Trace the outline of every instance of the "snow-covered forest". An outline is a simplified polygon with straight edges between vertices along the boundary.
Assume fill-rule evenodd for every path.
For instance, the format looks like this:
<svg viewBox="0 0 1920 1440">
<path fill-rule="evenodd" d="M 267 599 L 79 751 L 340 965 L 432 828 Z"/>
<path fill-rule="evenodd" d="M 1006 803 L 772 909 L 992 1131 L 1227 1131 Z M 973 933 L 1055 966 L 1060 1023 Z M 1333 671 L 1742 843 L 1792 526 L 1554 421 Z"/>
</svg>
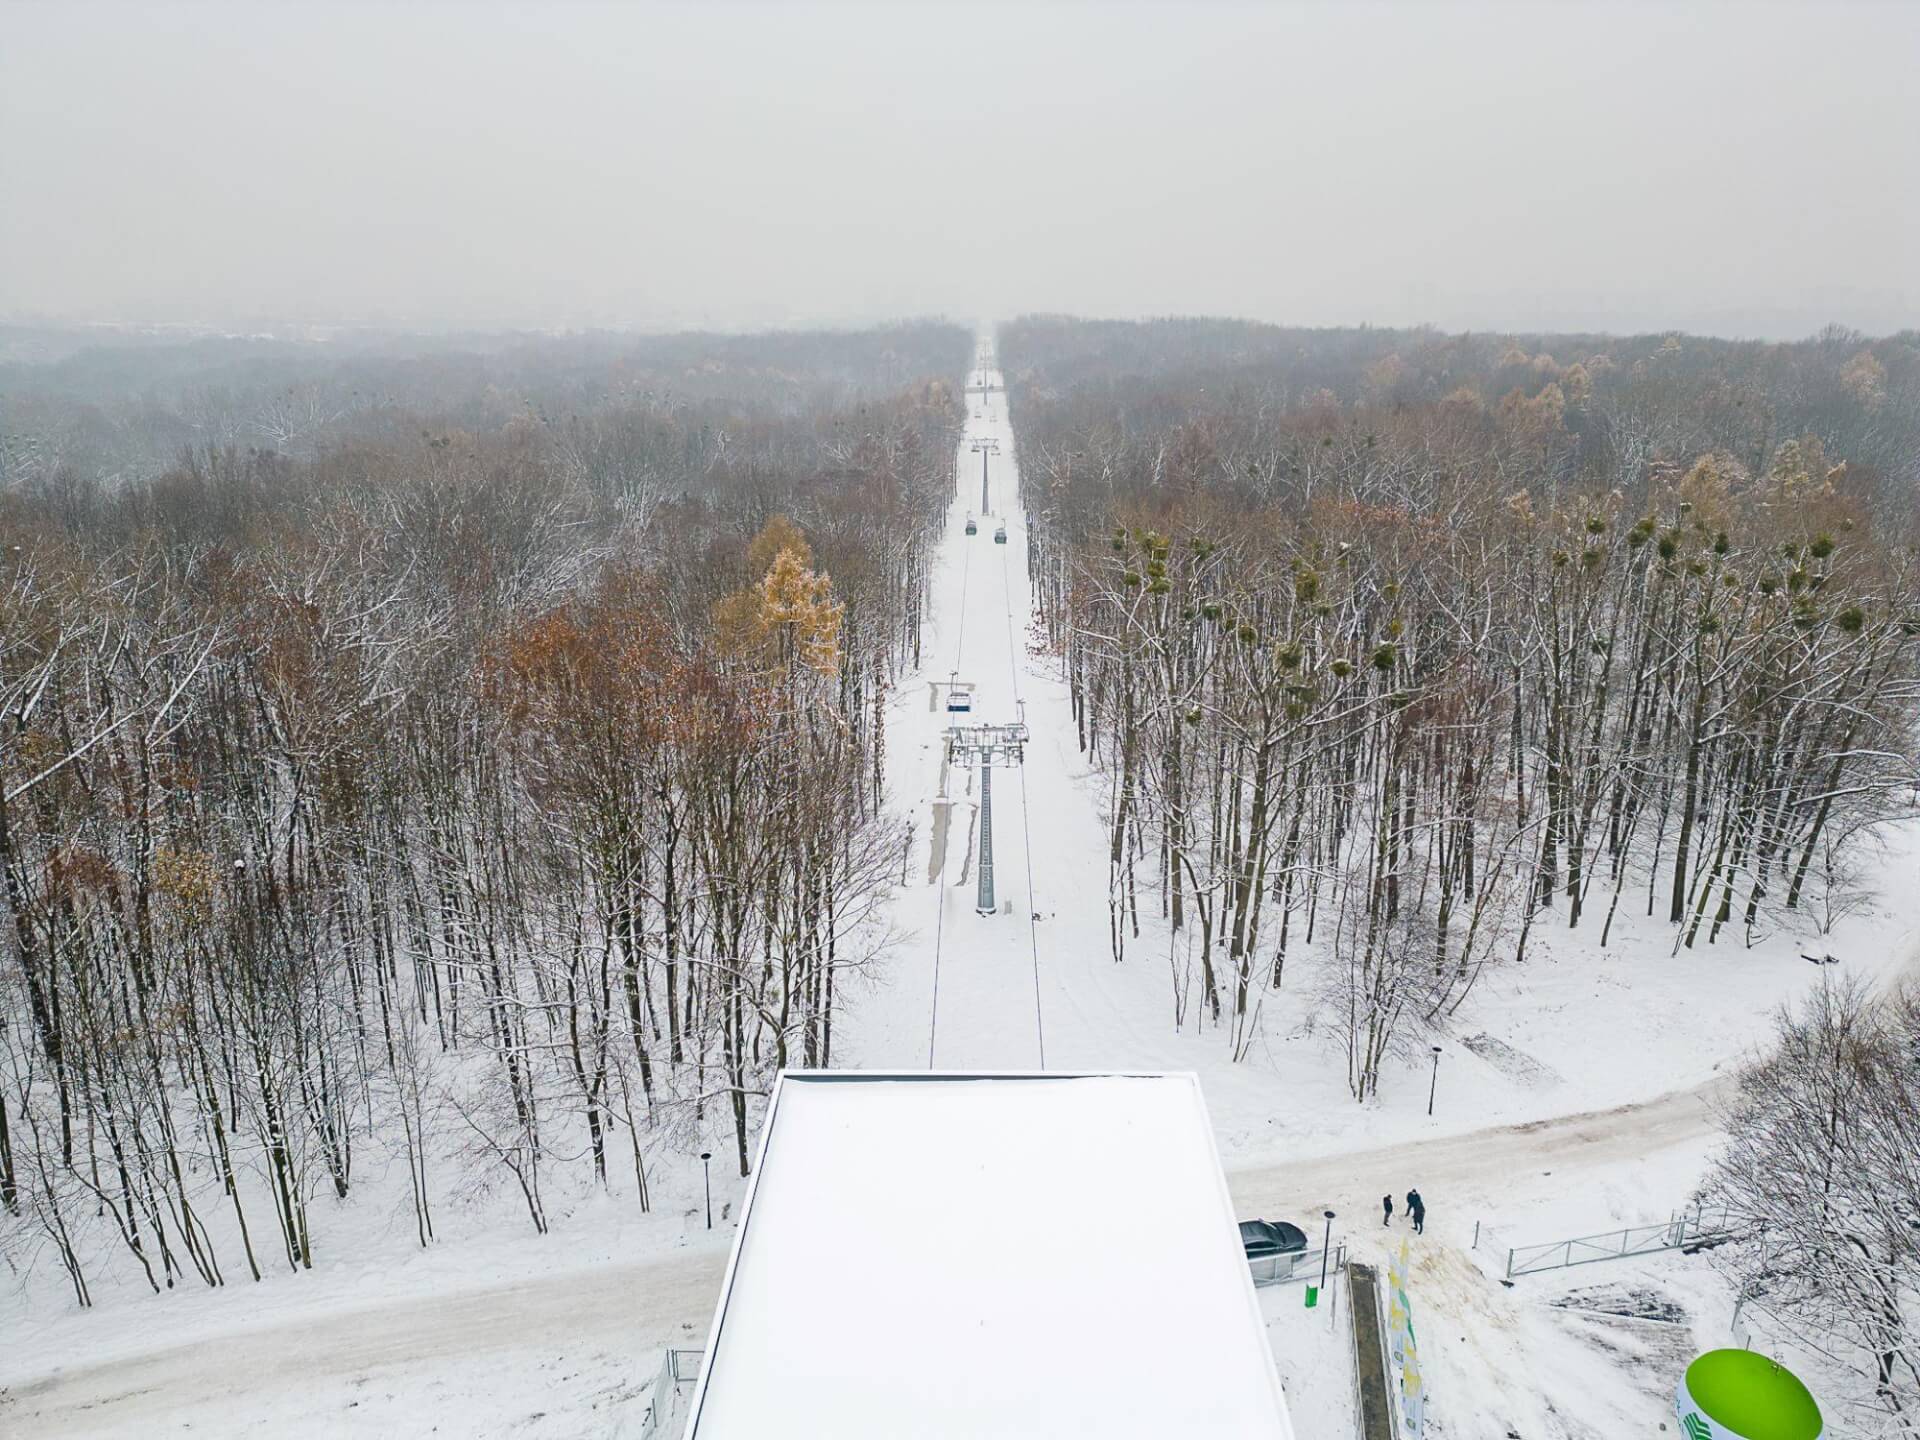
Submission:
<svg viewBox="0 0 1920 1440">
<path fill-rule="evenodd" d="M 646 1207 L 648 1150 L 710 1111 L 731 1129 L 730 1164 L 747 1169 L 748 1103 L 778 1066 L 833 1062 L 836 989 L 881 938 L 873 911 L 899 861 L 896 823 L 878 804 L 886 759 L 878 716 L 895 674 L 916 659 L 933 526 L 946 512 L 969 334 L 924 324 L 869 333 L 537 343 L 408 359 L 217 342 L 15 369 L 5 420 L 0 676 L 0 852 L 8 919 L 0 990 L 0 1229 L 19 1260 L 56 1255 L 80 1305 L 102 1270 L 131 1268 L 155 1289 L 215 1284 L 313 1265 L 312 1196 L 352 1197 L 365 1161 L 406 1167 L 418 1243 L 431 1239 L 436 1206 L 479 1185 L 517 1193 L 537 1229 L 551 1166 L 613 1174 Z"/>
<path fill-rule="evenodd" d="M 1311 1016 L 1335 1035 L 1349 1094 L 1362 1101 L 1475 1012 L 1476 987 L 1543 952 L 1601 974 L 1613 949 L 1658 944 L 1674 983 L 1642 975 L 1647 996 L 1683 993 L 1705 948 L 1826 952 L 1850 917 L 1911 907 L 1883 846 L 1920 804 L 1920 504 L 1920 348 L 1834 329 L 1797 345 L 1736 344 L 1683 336 L 1450 337 L 1429 332 L 1301 331 L 1203 321 L 1116 325 L 1033 318 L 1006 327 L 1000 344 L 1021 453 L 1040 644 L 1065 670 L 1076 736 L 1106 794 L 1108 942 L 1114 961 L 1171 967 L 1168 1023 L 1220 1032 L 1214 1043 L 1245 1064 L 1275 1014 Z M 1695 1193 L 1736 1223 L 1713 1263 L 1740 1307 L 1822 1370 L 1827 1396 L 1863 1434 L 1898 1433 L 1920 1399 L 1920 1258 L 1912 1077 L 1916 992 L 1855 974 L 1786 1008 L 1720 1101 L 1721 1142 Z"/>
<path fill-rule="evenodd" d="M 1202 321 L 1113 326 L 1035 319 L 1010 326 L 1003 340 L 1047 636 L 1072 681 L 1080 742 L 1111 777 L 1109 908 L 1114 958 L 1123 956 L 1147 904 L 1198 938 L 1175 959 L 1173 1018 L 1200 1005 L 1239 1049 L 1263 995 L 1281 986 L 1290 950 L 1321 937 L 1337 960 L 1327 999 L 1344 1024 L 1351 1093 L 1367 1099 L 1393 1046 L 1462 1005 L 1485 965 L 1520 960 L 1540 926 L 1591 930 L 1604 949 L 1622 906 L 1669 922 L 1674 947 L 1752 943 L 1790 913 L 1828 920 L 1854 903 L 1856 841 L 1912 802 L 1920 605 L 1912 479 L 1920 460 L 1920 351 L 1834 331 L 1804 345 L 1755 347 L 1677 337 L 1450 338 L 1427 332 L 1303 332 Z"/>
<path fill-rule="evenodd" d="M 1444 1122 L 1590 1124 L 1602 1104 L 1687 1117 L 1682 1157 L 1649 1162 L 1657 1183 L 1760 1218 L 1777 1156 L 1804 1153 L 1790 1224 L 1863 1242 L 1780 1284 L 1778 1246 L 1728 1246 L 1726 1285 L 1791 1333 L 1823 1330 L 1867 1415 L 1912 1397 L 1911 1148 L 1877 1120 L 1908 1102 L 1887 1071 L 1913 1007 L 1870 990 L 1906 953 L 1859 956 L 1841 998 L 1779 1023 L 1780 1056 L 1734 1083 L 1718 1073 L 1809 978 L 1795 951 L 1904 941 L 1881 842 L 1912 831 L 1920 630 L 1913 477 L 1920 466 L 1920 349 L 1834 331 L 1802 344 L 1281 329 L 1207 320 L 1116 325 L 1032 317 L 980 338 L 943 323 L 844 333 L 346 344 L 206 341 L 43 354 L 4 366 L 0 801 L 0 1260 L 36 1313 L 180 1300 L 263 1278 L 319 1292 L 365 1255 L 460 1256 L 509 1231 L 564 1256 L 643 1215 L 651 1324 L 687 1323 L 674 1285 L 710 1299 L 716 1255 L 662 1256 L 738 1197 L 773 1076 L 782 1066 L 1036 1064 L 1060 1067 L 1198 1068 L 1239 1185 L 1307 1214 L 1366 1167 L 1341 1151 L 1405 1146 L 1442 1078 L 1471 1098 Z M 939 758 L 950 666 L 989 723 L 1024 715 L 1033 734 L 1024 766 L 1000 780 L 1003 913 L 976 915 L 977 777 Z M 1622 1079 L 1607 1034 L 1643 1007 L 1694 1003 L 1708 985 L 1721 1034 Z M 583 1305 L 630 1356 L 616 1272 Z M 1822 1134 L 1807 1091 L 1867 1097 Z M 1489 1178 L 1461 1135 L 1452 1200 Z M 1710 1098 L 1740 1143 L 1708 1167 Z"/>
<path fill-rule="evenodd" d="M 1101 1416 L 1107 1439 L 1582 1440 L 1749 1430 L 1792 1409 L 1797 1440 L 1920 1440 L 1920 189 L 1920 4 L 1434 0 L 1214 4 L 236 0 L 0 0 L 0 1439 L 623 1440 L 978 1440 Z"/>
</svg>

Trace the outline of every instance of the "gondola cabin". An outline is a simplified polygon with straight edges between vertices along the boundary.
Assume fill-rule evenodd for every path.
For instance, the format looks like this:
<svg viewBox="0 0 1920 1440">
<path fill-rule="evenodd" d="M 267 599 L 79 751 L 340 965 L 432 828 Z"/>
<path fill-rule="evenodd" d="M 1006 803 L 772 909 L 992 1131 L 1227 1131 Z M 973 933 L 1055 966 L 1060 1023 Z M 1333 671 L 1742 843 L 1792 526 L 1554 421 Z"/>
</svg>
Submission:
<svg viewBox="0 0 1920 1440">
<path fill-rule="evenodd" d="M 994 543 L 1002 545 L 1007 544 L 1007 532 L 1005 527 L 1002 525 L 997 527 L 994 536 Z"/>
<path fill-rule="evenodd" d="M 965 521 L 965 534 L 969 536 L 973 536 L 977 534 L 977 523 L 970 514 Z"/>
<path fill-rule="evenodd" d="M 968 682 L 953 681 L 949 685 L 946 708 L 949 713 L 970 713 L 972 709 L 972 685 Z"/>
</svg>

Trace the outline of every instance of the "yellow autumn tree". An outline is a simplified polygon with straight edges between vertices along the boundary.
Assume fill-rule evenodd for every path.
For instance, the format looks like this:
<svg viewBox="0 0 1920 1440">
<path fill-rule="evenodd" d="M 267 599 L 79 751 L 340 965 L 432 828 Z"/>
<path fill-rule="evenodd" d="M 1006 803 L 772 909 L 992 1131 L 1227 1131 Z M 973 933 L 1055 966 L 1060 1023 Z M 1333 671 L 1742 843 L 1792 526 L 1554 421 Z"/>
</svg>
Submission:
<svg viewBox="0 0 1920 1440">
<path fill-rule="evenodd" d="M 1886 368 L 1871 351 L 1862 350 L 1842 370 L 1841 381 L 1849 395 L 1869 414 L 1876 413 L 1883 406 L 1886 396 Z"/>
<path fill-rule="evenodd" d="M 746 558 L 748 573 L 764 576 L 782 551 L 793 551 L 802 566 L 810 566 L 812 562 L 811 551 L 803 531 L 786 515 L 776 515 L 768 521 L 749 546 Z"/>
<path fill-rule="evenodd" d="M 1508 393 L 1501 402 L 1499 413 L 1502 426 L 1517 444 L 1545 450 L 1561 444 L 1566 438 L 1563 423 L 1566 406 L 1564 393 L 1558 383 L 1548 383 L 1535 395 L 1530 398 L 1517 389 Z"/>
<path fill-rule="evenodd" d="M 831 576 L 810 567 L 810 552 L 803 535 L 784 515 L 772 519 L 748 549 L 749 567 L 762 573 L 759 581 L 728 595 L 715 605 L 715 632 L 722 651 L 748 659 L 763 670 L 790 673 L 800 664 L 822 674 L 832 674 L 838 669 L 844 605 L 833 597 Z"/>
<path fill-rule="evenodd" d="M 775 638 L 778 654 L 784 663 L 796 658 L 821 673 L 831 673 L 838 668 L 840 632 L 844 606 L 833 597 L 830 576 L 807 567 L 797 550 L 781 549 L 759 585 L 761 626 Z"/>
</svg>

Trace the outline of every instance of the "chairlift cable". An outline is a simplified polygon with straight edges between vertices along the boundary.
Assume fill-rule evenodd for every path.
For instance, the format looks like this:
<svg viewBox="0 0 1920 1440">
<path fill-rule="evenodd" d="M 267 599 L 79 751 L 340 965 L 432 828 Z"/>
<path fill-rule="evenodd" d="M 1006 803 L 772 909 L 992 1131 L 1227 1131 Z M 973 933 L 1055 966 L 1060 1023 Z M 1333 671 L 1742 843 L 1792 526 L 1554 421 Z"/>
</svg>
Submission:
<svg viewBox="0 0 1920 1440">
<path fill-rule="evenodd" d="M 1028 883 L 1027 904 L 1029 911 L 1030 946 L 1035 990 L 1036 1034 L 1040 1069 L 1045 1070 L 1044 1032 L 1037 939 L 1037 910 L 1035 906 L 1027 788 L 1025 778 L 1026 772 L 1023 764 L 1021 771 L 1023 840 Z"/>
<path fill-rule="evenodd" d="M 936 940 L 933 964 L 933 981 L 930 1013 L 928 1069 L 934 1069 L 935 1043 L 937 1032 L 937 1014 L 938 986 L 944 911 L 944 861 L 945 857 L 943 848 L 941 871 L 935 878 L 936 908 Z M 949 813 L 949 827 L 951 824 L 951 813 Z"/>
<path fill-rule="evenodd" d="M 1030 950 L 1034 980 L 1036 1031 L 1040 1069 L 1045 1069 L 1044 1029 L 1037 938 L 1037 912 L 1034 888 L 1029 815 L 1028 789 L 1025 779 L 1026 771 L 1023 763 L 1021 767 L 1023 844 L 1028 885 L 1026 905 L 1029 911 Z M 1015 704 L 1019 706 L 1019 670 L 1012 611 L 1011 584 L 1007 561 L 1007 551 L 1002 549 L 1003 594 L 1005 598 L 1009 648 L 1009 661 Z"/>
<path fill-rule="evenodd" d="M 955 665 L 956 672 L 961 668 L 964 649 L 964 631 L 967 612 L 966 599 L 972 546 L 963 547 L 962 591 L 960 601 L 959 623 L 956 636 Z"/>
<path fill-rule="evenodd" d="M 1009 652 L 1009 660 L 1013 697 L 1017 708 L 1020 702 L 1020 690 L 1018 666 L 1018 652 L 1016 647 L 1012 613 L 1011 584 L 1007 566 L 1007 551 L 1002 549 L 1003 593 L 1005 597 Z"/>
<path fill-rule="evenodd" d="M 936 910 L 936 940 L 933 961 L 933 981 L 930 1011 L 928 1069 L 934 1068 L 937 1031 L 937 1002 L 945 903 L 944 892 L 945 857 L 943 852 L 941 871 L 935 878 Z M 956 637 L 955 674 L 959 671 L 964 651 L 964 628 L 967 611 L 966 600 L 972 547 L 966 546 L 963 551 L 962 588 Z M 951 802 L 949 798 L 949 828 L 952 822 Z"/>
</svg>

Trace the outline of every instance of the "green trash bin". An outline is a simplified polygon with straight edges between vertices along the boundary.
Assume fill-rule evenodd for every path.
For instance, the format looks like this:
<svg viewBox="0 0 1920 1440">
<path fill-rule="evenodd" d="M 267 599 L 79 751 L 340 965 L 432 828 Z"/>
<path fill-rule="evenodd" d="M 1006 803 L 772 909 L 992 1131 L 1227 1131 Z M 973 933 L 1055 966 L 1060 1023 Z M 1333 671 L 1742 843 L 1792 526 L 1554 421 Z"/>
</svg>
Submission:
<svg viewBox="0 0 1920 1440">
<path fill-rule="evenodd" d="M 1305 1307 L 1311 1309 L 1316 1307 L 1320 1287 L 1309 1283 L 1305 1288 Z"/>
</svg>

